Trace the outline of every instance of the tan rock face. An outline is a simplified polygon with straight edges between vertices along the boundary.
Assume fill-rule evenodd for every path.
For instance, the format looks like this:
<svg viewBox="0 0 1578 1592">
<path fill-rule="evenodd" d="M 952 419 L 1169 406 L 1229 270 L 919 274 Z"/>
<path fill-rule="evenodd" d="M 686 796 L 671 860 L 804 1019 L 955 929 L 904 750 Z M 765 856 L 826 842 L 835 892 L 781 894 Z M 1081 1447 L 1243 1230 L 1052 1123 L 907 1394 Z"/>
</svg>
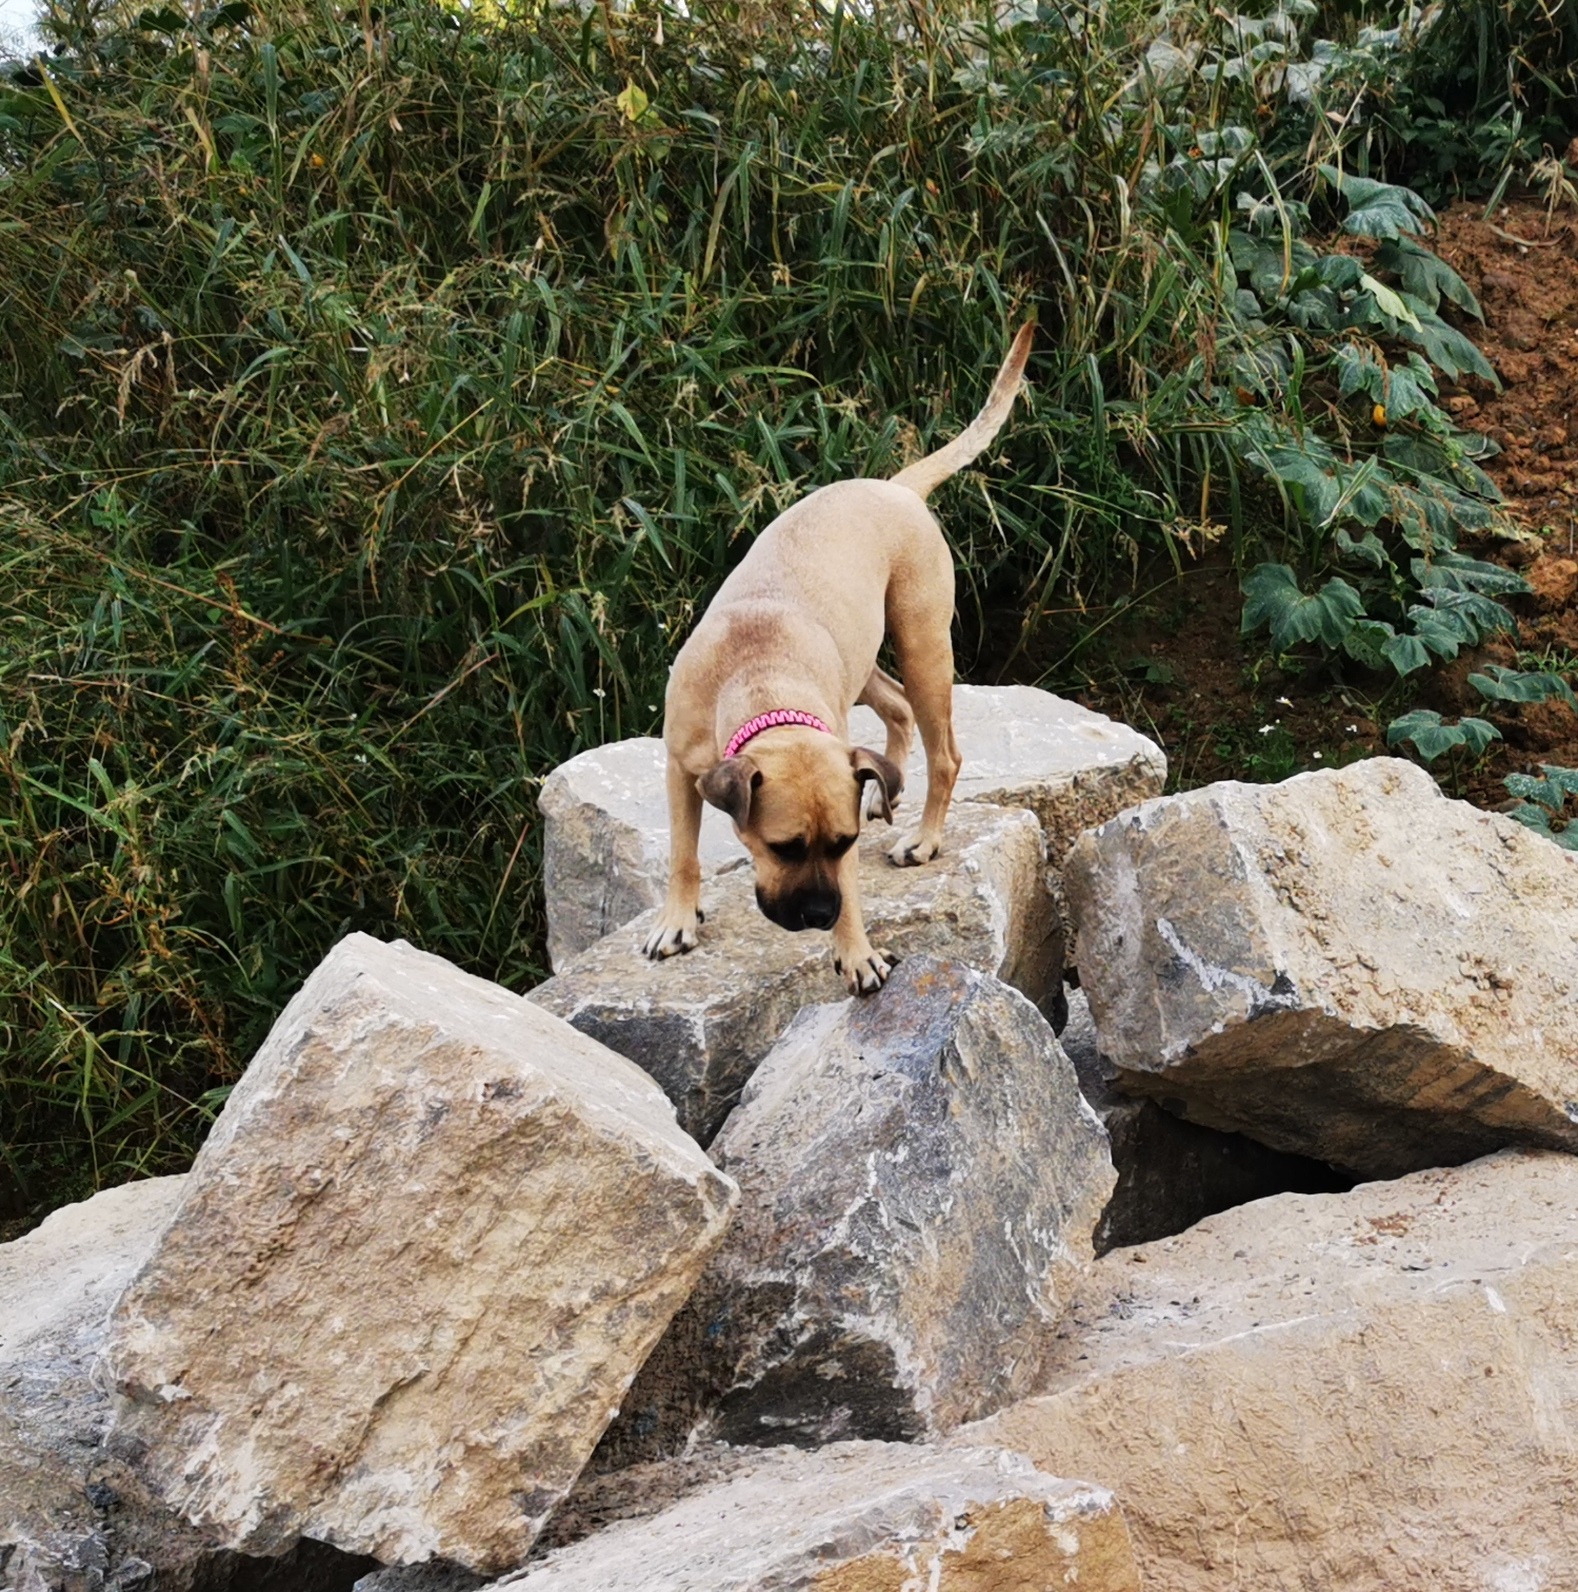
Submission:
<svg viewBox="0 0 1578 1592">
<path fill-rule="evenodd" d="M 394 1563 L 443 1557 L 491 1574 L 517 1563 L 587 1458 L 635 1372 L 723 1235 L 737 1190 L 677 1128 L 667 1101 L 643 1073 L 540 1010 L 431 956 L 356 935 L 337 946 L 276 1023 L 199 1155 L 170 1228 L 115 1310 L 104 1362 L 119 1394 L 115 1440 L 174 1505 L 238 1549 L 277 1553 L 303 1534 Z"/>
<path fill-rule="evenodd" d="M 128 1585 L 152 1571 L 171 1589 L 187 1585 L 196 1566 L 211 1557 L 208 1544 L 138 1487 L 136 1479 L 99 1448 L 109 1416 L 109 1397 L 93 1384 L 92 1371 L 111 1305 L 149 1254 L 178 1200 L 184 1179 L 171 1177 L 126 1184 L 55 1212 L 30 1234 L 0 1247 L 0 1585 L 41 1592 L 126 1579 Z"/>
<path fill-rule="evenodd" d="M 941 1451 L 906 1445 L 848 1442 L 810 1454 L 781 1447 L 734 1468 L 728 1480 L 687 1497 L 649 1518 L 613 1524 L 577 1545 L 564 1548 L 498 1584 L 533 1592 L 793 1592 L 1017 1592 L 1077 1586 L 1081 1592 L 1137 1592 L 1139 1582 L 1122 1515 L 1110 1494 L 1082 1483 L 1057 1480 L 1017 1456 L 990 1450 Z"/>
<path fill-rule="evenodd" d="M 1055 896 L 1060 861 L 1079 831 L 1163 790 L 1167 762 L 1157 745 L 1127 726 L 1030 686 L 984 687 L 959 685 L 954 690 L 955 730 L 964 765 L 953 799 L 1030 809 L 1044 828 Z M 561 766 L 544 783 L 539 804 L 546 820 L 544 863 L 550 958 L 555 969 L 662 900 L 669 861 L 663 743 L 641 737 L 590 750 Z M 705 809 L 699 848 L 704 877 L 747 866 L 748 860 L 723 813 Z M 918 740 L 906 773 L 903 811 L 917 814 L 925 801 L 925 758 Z M 881 750 L 886 734 L 874 712 L 856 707 L 850 721 L 851 741 Z"/>
<path fill-rule="evenodd" d="M 803 1004 L 841 1000 L 847 993 L 831 965 L 830 934 L 789 933 L 768 921 L 756 907 L 752 874 L 740 871 L 716 877 L 702 888 L 705 923 L 697 950 L 663 962 L 649 962 L 639 954 L 649 918 L 645 915 L 578 957 L 528 997 L 649 1071 L 673 1101 L 681 1124 L 705 1144 L 715 1134 L 753 1070 Z M 1059 991 L 1063 954 L 1061 929 L 1048 888 L 1041 831 L 1028 813 L 980 804 L 961 804 L 950 816 L 944 855 L 921 868 L 894 868 L 885 857 L 890 831 L 870 824 L 861 838 L 862 891 L 872 943 L 903 956 L 931 952 L 988 972 L 1038 1001 Z"/>
<path fill-rule="evenodd" d="M 711 1152 L 742 1189 L 740 1215 L 692 1296 L 642 1370 L 593 1463 L 597 1468 L 684 1450 L 699 1430 L 735 1443 L 818 1445 L 849 1437 L 909 1439 L 938 1435 L 1033 1388 L 1050 1333 L 1091 1254 L 1091 1234 L 1114 1183 L 1107 1141 L 1044 1017 L 1024 997 L 985 975 L 922 955 L 904 961 L 878 995 L 803 1010 L 755 1074 Z"/>
<path fill-rule="evenodd" d="M 1283 1195 L 1215 1216 L 1181 1236 L 1104 1257 L 1065 1322 L 1046 1393 L 960 1433 L 960 1442 L 1004 1444 L 1110 1487 L 1123 1502 L 1147 1585 L 1173 1592 L 1218 1592 L 1232 1586 L 1293 1592 L 1555 1592 L 1578 1585 L 1578 1449 L 1570 1413 L 1578 1407 L 1578 1357 L 1572 1326 L 1578 1287 L 1578 1159 L 1548 1152 L 1505 1152 L 1457 1169 L 1428 1171 L 1336 1195 Z"/>
<path fill-rule="evenodd" d="M 1121 1087 L 1161 1098 L 1191 1119 L 1372 1176 L 1389 1176 L 1519 1143 L 1578 1149 L 1578 858 L 1508 819 L 1444 799 L 1426 772 L 1399 760 L 1378 759 L 1269 786 L 1224 784 L 1142 805 L 1079 839 L 1065 875 L 1078 928 L 1078 963 L 1104 1053 L 1116 1064 Z"/>
</svg>

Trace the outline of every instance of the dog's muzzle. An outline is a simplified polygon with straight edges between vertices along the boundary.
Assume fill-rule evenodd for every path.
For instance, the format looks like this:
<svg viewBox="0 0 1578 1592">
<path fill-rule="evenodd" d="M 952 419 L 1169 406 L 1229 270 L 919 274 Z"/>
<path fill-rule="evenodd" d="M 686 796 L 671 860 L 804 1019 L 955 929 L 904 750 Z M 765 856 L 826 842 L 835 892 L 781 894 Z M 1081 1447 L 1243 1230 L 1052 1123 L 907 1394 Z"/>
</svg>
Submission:
<svg viewBox="0 0 1578 1592">
<path fill-rule="evenodd" d="M 830 930 L 840 917 L 842 901 L 840 892 L 810 892 L 794 895 L 778 901 L 769 900 L 758 886 L 756 893 L 757 904 L 763 915 L 780 927 L 793 932 L 809 929 Z"/>
</svg>

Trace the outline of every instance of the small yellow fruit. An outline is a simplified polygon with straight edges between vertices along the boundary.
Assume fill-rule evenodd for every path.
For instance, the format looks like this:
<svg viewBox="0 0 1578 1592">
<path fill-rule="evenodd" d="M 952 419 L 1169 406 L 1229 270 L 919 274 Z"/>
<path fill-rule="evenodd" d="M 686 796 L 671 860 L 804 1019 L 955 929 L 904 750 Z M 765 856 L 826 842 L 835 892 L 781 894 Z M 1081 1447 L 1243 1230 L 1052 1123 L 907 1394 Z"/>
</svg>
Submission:
<svg viewBox="0 0 1578 1592">
<path fill-rule="evenodd" d="M 1376 403 L 1372 411 L 1372 419 L 1375 426 L 1384 429 L 1387 424 L 1387 413 L 1384 404 Z"/>
<path fill-rule="evenodd" d="M 324 158 L 321 154 L 313 153 L 309 157 L 309 165 L 314 168 L 322 168 L 325 164 Z"/>
</svg>

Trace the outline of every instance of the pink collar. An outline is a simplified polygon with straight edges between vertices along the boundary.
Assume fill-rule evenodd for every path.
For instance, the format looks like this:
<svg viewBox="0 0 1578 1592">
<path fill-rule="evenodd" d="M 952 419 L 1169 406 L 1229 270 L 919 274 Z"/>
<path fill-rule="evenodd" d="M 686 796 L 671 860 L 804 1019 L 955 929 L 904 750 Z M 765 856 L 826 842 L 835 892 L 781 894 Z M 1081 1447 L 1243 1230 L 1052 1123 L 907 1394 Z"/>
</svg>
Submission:
<svg viewBox="0 0 1578 1592">
<path fill-rule="evenodd" d="M 735 731 L 728 743 L 724 755 L 725 760 L 733 758 L 755 737 L 771 728 L 793 725 L 809 727 L 824 733 L 831 734 L 829 727 L 814 715 L 797 710 L 774 710 L 752 718 Z"/>
</svg>

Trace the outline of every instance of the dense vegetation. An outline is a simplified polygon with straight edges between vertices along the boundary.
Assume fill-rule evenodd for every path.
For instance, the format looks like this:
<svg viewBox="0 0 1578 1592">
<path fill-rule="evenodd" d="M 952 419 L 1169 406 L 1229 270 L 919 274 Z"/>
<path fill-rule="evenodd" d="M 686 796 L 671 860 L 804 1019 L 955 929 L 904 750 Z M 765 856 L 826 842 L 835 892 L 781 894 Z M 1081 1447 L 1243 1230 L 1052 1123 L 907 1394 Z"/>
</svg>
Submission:
<svg viewBox="0 0 1578 1592">
<path fill-rule="evenodd" d="M 450 9 L 428 0 L 351 7 L 266 0 L 128 13 L 74 0 L 53 13 L 59 51 L 0 75 L 0 608 L 0 1156 L 24 1205 L 183 1162 L 282 1002 L 333 940 L 352 928 L 403 937 L 517 988 L 542 974 L 535 788 L 553 764 L 589 743 L 654 729 L 667 659 L 741 547 L 780 504 L 828 478 L 890 471 L 964 422 L 1022 314 L 1042 322 L 1031 390 L 990 466 L 954 483 L 940 506 L 961 560 L 961 662 L 1007 664 L 1052 608 L 1062 623 L 1151 563 L 1227 544 L 1251 574 L 1251 623 L 1364 668 L 1412 672 L 1496 624 L 1497 575 L 1452 551 L 1454 528 L 1496 514 L 1491 487 L 1435 398 L 1435 373 L 1478 369 L 1459 329 L 1473 296 L 1429 251 L 1425 200 L 1527 166 L 1573 103 L 1567 7 L 1465 5 L 1434 30 L 1377 31 L 1362 8 L 1291 2 L 1258 20 L 1146 0 L 991 9 L 693 3 Z M 1313 235 L 1378 240 L 1317 249 Z"/>
</svg>

